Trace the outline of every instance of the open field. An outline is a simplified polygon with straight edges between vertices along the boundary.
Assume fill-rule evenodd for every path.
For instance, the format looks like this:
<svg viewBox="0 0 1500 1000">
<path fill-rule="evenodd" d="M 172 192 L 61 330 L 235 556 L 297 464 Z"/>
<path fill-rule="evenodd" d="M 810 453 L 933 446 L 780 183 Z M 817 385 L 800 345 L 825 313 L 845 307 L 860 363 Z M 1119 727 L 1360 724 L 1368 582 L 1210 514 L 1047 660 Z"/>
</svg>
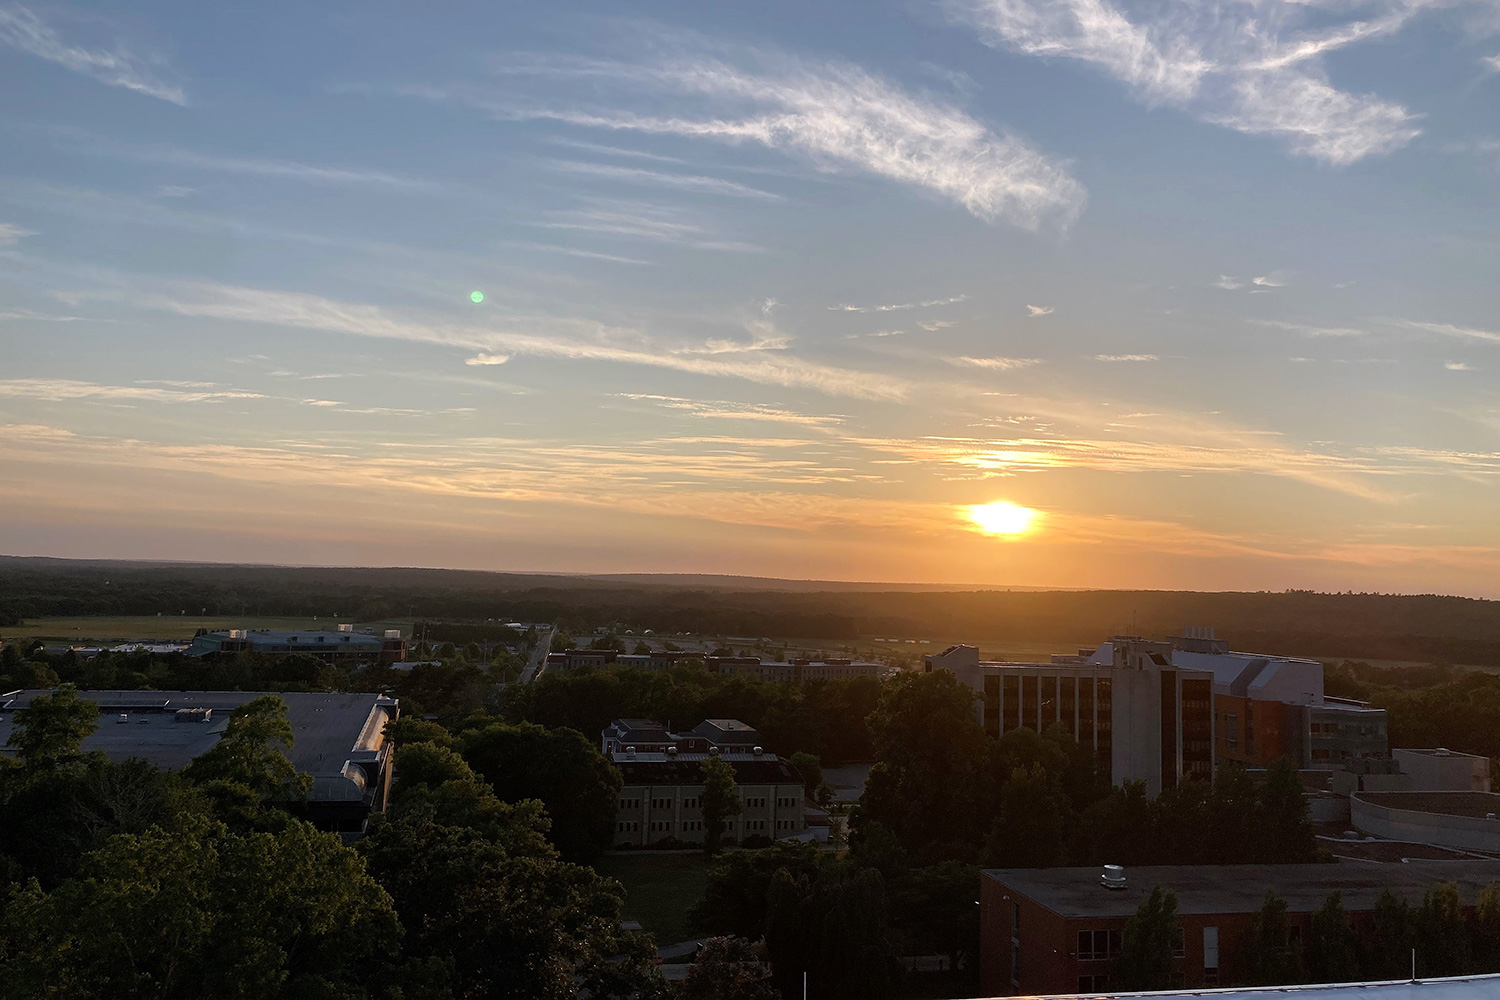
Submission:
<svg viewBox="0 0 1500 1000">
<path fill-rule="evenodd" d="M 331 629 L 348 620 L 329 617 L 242 617 L 178 615 L 48 618 L 29 620 L 22 625 L 0 629 L 0 639 L 7 640 L 38 638 L 45 640 L 84 642 L 127 641 L 153 639 L 191 639 L 200 628 L 212 631 L 234 628 L 259 629 Z M 410 619 L 355 623 L 356 628 L 400 628 L 409 633 L 412 623 Z"/>
<path fill-rule="evenodd" d="M 643 851 L 638 853 L 611 854 L 599 858 L 592 866 L 602 874 L 618 879 L 626 888 L 625 918 L 639 921 L 645 930 L 654 936 L 658 947 L 692 938 L 686 911 L 703 896 L 707 882 L 708 860 L 702 852 L 670 853 Z"/>
</svg>

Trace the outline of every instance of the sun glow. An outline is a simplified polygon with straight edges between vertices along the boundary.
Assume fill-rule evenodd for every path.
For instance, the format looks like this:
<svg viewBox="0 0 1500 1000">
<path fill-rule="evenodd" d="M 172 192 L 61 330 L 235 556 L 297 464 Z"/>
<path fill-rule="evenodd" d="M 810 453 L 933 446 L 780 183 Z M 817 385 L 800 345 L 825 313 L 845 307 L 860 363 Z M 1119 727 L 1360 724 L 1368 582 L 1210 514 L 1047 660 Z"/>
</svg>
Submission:
<svg viewBox="0 0 1500 1000">
<path fill-rule="evenodd" d="M 1032 529 L 1038 515 L 1037 511 L 1006 501 L 996 501 L 992 503 L 968 506 L 968 517 L 983 533 L 991 535 L 1018 536 L 1026 533 Z"/>
</svg>

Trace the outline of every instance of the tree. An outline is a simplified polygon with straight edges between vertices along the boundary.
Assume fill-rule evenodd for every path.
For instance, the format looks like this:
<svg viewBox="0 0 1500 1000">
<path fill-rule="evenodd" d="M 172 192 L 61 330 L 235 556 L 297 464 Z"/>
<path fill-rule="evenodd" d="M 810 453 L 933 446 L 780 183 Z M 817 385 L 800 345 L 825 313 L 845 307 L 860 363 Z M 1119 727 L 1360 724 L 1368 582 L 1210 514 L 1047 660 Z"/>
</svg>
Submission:
<svg viewBox="0 0 1500 1000">
<path fill-rule="evenodd" d="M 288 719 L 286 703 L 274 695 L 263 695 L 235 709 L 217 744 L 190 762 L 183 772 L 185 778 L 201 785 L 232 786 L 246 791 L 263 802 L 303 800 L 311 785 L 311 778 L 297 771 L 287 755 L 294 745 L 295 737 Z"/>
<path fill-rule="evenodd" d="M 387 723 L 384 730 L 386 739 L 399 746 L 403 744 L 422 742 L 445 747 L 451 746 L 453 738 L 447 729 L 438 723 L 414 717 L 403 717 Z"/>
<path fill-rule="evenodd" d="M 638 640 L 633 651 L 633 655 L 651 655 L 653 651 L 648 643 L 643 640 Z"/>
<path fill-rule="evenodd" d="M 1411 950 L 1415 943 L 1415 927 L 1408 904 L 1387 886 L 1378 898 L 1372 912 L 1371 929 L 1362 963 L 1364 977 L 1372 979 L 1389 980 L 1408 978 L 1411 971 Z"/>
<path fill-rule="evenodd" d="M 705 941 L 695 957 L 681 988 L 682 1000 L 782 1000 L 773 983 L 769 971 L 746 940 L 733 937 L 715 937 Z"/>
<path fill-rule="evenodd" d="M 1312 983 L 1342 983 L 1355 981 L 1359 976 L 1358 939 L 1343 905 L 1340 892 L 1334 891 L 1327 898 L 1323 906 L 1312 915 L 1307 952 L 1308 978 Z"/>
<path fill-rule="evenodd" d="M 1040 763 L 1028 767 L 1016 767 L 1001 792 L 999 815 L 985 845 L 985 864 L 1009 868 L 1051 867 L 1063 863 L 1068 824 L 1066 813 L 1068 803 L 1062 792 L 1055 787 Z"/>
<path fill-rule="evenodd" d="M 813 754 L 800 751 L 790 755 L 789 760 L 790 764 L 803 780 L 806 795 L 811 797 L 823 782 L 823 772 L 819 757 Z"/>
<path fill-rule="evenodd" d="M 583 990 L 596 997 L 632 997 L 638 1000 L 666 1000 L 667 988 L 656 968 L 648 937 L 620 930 L 623 890 L 617 881 L 599 876 L 590 869 L 560 861 L 546 843 L 521 831 L 505 840 L 532 846 L 518 852 L 473 830 L 418 820 L 400 820 L 384 824 L 358 844 L 372 874 L 390 894 L 402 925 L 407 929 L 406 956 L 451 970 L 454 996 L 519 1000 L 571 1000 Z M 518 817 L 518 823 L 535 822 L 540 814 Z"/>
<path fill-rule="evenodd" d="M 797 995 L 806 972 L 809 996 L 818 1000 L 877 1000 L 892 995 L 897 966 L 885 936 L 886 908 L 883 880 L 877 871 L 855 868 L 845 862 L 828 862 L 809 875 L 795 878 L 783 868 L 774 875 L 767 897 L 766 944 L 774 980 L 784 997 Z"/>
<path fill-rule="evenodd" d="M 7 746 L 14 747 L 22 764 L 31 769 L 44 770 L 81 758 L 83 740 L 96 730 L 99 716 L 97 703 L 80 698 L 74 685 L 64 685 L 51 695 L 41 695 L 33 699 L 28 707 L 15 713 L 12 732 L 6 742 Z"/>
<path fill-rule="evenodd" d="M 784 869 L 797 877 L 814 874 L 822 862 L 822 856 L 813 844 L 794 842 L 779 842 L 769 848 L 739 851 L 721 855 L 711 860 L 703 897 L 689 909 L 690 921 L 699 932 L 740 937 L 756 941 L 764 936 L 768 891 L 775 873 Z"/>
<path fill-rule="evenodd" d="M 394 761 L 394 794 L 398 799 L 410 788 L 420 785 L 436 787 L 448 781 L 477 781 L 476 775 L 467 762 L 456 752 L 438 744 L 417 742 L 398 746 Z"/>
<path fill-rule="evenodd" d="M 117 834 L 89 857 L 79 875 L 45 894 L 35 881 L 15 896 L 0 918 L 0 997 L 158 997 L 229 996 L 263 998 L 360 995 L 380 981 L 386 957 L 398 947 L 400 932 L 389 899 L 339 839 L 293 819 L 281 832 L 238 834 L 200 818 L 169 832 L 157 826 L 142 834 Z"/>
<path fill-rule="evenodd" d="M 1445 882 L 1430 888 L 1416 916 L 1417 959 L 1418 973 L 1423 978 L 1462 975 L 1470 971 L 1471 959 L 1469 932 L 1463 910 L 1463 904 L 1457 883 Z"/>
<path fill-rule="evenodd" d="M 726 823 L 741 812 L 742 808 L 732 766 L 721 758 L 711 757 L 703 762 L 703 789 L 701 797 L 701 807 L 704 829 L 704 851 L 709 854 L 718 854 Z"/>
<path fill-rule="evenodd" d="M 1492 883 L 1481 890 L 1476 902 L 1472 931 L 1472 951 L 1473 971 L 1480 974 L 1500 972 L 1500 883 Z"/>
<path fill-rule="evenodd" d="M 513 803 L 532 798 L 543 803 L 552 821 L 550 837 L 566 859 L 586 861 L 610 845 L 622 779 L 619 771 L 580 733 L 570 729 L 548 729 L 529 723 L 515 725 L 493 723 L 460 733 L 457 750 L 502 801 Z"/>
<path fill-rule="evenodd" d="M 1317 860 L 1316 835 L 1308 815 L 1308 805 L 1296 767 L 1283 756 L 1270 764 L 1266 783 L 1260 792 L 1259 829 L 1263 860 L 1269 863 L 1307 863 Z"/>
<path fill-rule="evenodd" d="M 1300 955 L 1291 940 L 1286 901 L 1268 890 L 1263 904 L 1253 917 L 1243 939 L 1241 961 L 1246 980 L 1251 986 L 1266 986 L 1294 984 L 1303 981 L 1300 969 Z"/>
<path fill-rule="evenodd" d="M 979 946 L 979 909 L 975 900 L 975 887 L 980 881 L 979 868 L 954 862 L 945 862 L 939 865 L 902 871 L 886 878 L 890 907 L 892 933 L 905 937 L 905 946 L 899 954 L 946 954 L 954 970 L 963 967 L 977 974 Z"/>
<path fill-rule="evenodd" d="M 877 707 L 867 720 L 875 757 L 861 803 L 860 822 L 879 821 L 893 832 L 912 856 L 920 860 L 975 860 L 991 824 L 995 789 L 991 744 L 976 719 L 973 692 L 945 670 L 926 674 L 904 673 L 886 682 Z"/>
<path fill-rule="evenodd" d="M 1122 939 L 1122 950 L 1114 970 L 1120 989 L 1131 991 L 1165 990 L 1172 985 L 1174 944 L 1180 930 L 1177 917 L 1178 900 L 1175 893 L 1158 885 L 1127 922 Z"/>
</svg>

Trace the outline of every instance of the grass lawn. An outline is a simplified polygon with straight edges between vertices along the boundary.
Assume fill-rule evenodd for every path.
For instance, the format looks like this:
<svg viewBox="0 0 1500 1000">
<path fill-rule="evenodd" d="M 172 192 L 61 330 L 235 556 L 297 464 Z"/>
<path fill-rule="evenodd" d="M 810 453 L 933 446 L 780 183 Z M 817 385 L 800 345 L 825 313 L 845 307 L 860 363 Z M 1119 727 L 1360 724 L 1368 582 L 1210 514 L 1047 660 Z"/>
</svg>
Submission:
<svg viewBox="0 0 1500 1000">
<path fill-rule="evenodd" d="M 0 639 L 37 638 L 70 642 L 191 639 L 199 627 L 213 631 L 235 628 L 260 629 L 332 629 L 349 619 L 322 617 L 315 621 L 309 617 L 267 618 L 255 617 L 180 615 L 125 616 L 28 619 L 24 625 L 0 628 Z M 394 628 L 402 627 L 409 632 L 411 621 L 400 622 L 356 623 L 356 627 Z"/>
<path fill-rule="evenodd" d="M 655 937 L 658 947 L 692 938 L 693 934 L 688 925 L 687 910 L 703 896 L 707 880 L 708 860 L 701 852 L 681 853 L 644 852 L 600 857 L 594 864 L 596 871 L 621 881 L 626 888 L 625 918 L 638 921 Z"/>
</svg>

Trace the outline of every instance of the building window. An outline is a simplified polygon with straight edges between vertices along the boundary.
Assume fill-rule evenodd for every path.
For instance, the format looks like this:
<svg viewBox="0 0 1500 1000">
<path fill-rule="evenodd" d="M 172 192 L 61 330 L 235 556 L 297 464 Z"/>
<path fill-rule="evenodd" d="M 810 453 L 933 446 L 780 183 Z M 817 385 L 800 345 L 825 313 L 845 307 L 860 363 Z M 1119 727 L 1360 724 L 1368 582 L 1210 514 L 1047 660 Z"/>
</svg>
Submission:
<svg viewBox="0 0 1500 1000">
<path fill-rule="evenodd" d="M 1109 976 L 1105 974 L 1095 974 L 1093 975 L 1080 975 L 1077 980 L 1078 992 L 1082 994 L 1107 992 L 1109 988 Z"/>
<path fill-rule="evenodd" d="M 1185 958 L 1186 954 L 1185 949 L 1185 933 L 1183 928 L 1179 926 L 1174 932 L 1172 950 L 1173 957 L 1179 959 Z"/>
<path fill-rule="evenodd" d="M 1100 961 L 1112 959 L 1120 953 L 1122 945 L 1122 932 L 1118 930 L 1100 930 L 1080 930 L 1077 935 L 1077 957 L 1079 961 Z"/>
</svg>

